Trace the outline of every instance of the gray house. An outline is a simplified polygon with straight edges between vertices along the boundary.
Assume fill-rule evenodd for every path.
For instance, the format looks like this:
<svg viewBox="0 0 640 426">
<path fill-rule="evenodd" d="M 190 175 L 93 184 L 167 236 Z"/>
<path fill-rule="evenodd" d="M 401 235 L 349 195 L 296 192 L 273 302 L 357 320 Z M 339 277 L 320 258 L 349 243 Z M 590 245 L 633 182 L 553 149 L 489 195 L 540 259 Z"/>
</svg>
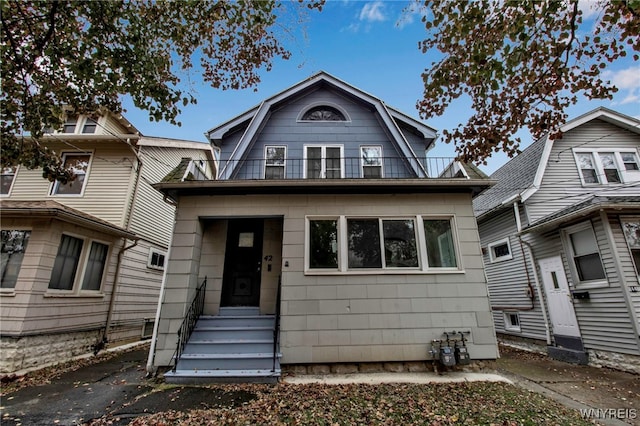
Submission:
<svg viewBox="0 0 640 426">
<path fill-rule="evenodd" d="M 604 365 L 640 372 L 640 340 L 639 336 L 640 294 L 638 275 L 640 268 L 640 120 L 601 107 L 561 126 L 562 138 L 542 137 L 490 176 L 498 183 L 474 199 L 474 208 L 478 222 L 496 331 L 505 338 L 535 340 L 547 345 L 550 356 L 577 362 Z"/>
<path fill-rule="evenodd" d="M 158 327 L 150 355 L 149 369 L 174 366 L 165 376 L 169 380 L 221 379 L 274 379 L 280 375 L 280 365 L 428 361 L 431 341 L 464 333 L 472 359 L 496 359 L 497 348 L 471 197 L 490 185 L 485 176 L 474 168 L 426 156 L 437 135 L 434 129 L 392 108 L 380 100 L 326 73 L 321 72 L 263 101 L 260 105 L 208 131 L 207 136 L 220 153 L 215 169 L 220 171 L 216 180 L 183 180 L 169 176 L 155 187 L 177 206 L 177 217 L 160 304 Z M 189 164 L 185 161 L 177 167 L 177 176 Z"/>
</svg>

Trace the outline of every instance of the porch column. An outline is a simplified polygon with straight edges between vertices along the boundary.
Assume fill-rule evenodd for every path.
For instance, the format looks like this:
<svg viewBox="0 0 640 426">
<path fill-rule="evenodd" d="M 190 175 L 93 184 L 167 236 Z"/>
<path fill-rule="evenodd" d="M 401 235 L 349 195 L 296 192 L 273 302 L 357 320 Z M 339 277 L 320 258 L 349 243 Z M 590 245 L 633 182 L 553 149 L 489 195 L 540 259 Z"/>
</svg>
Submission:
<svg viewBox="0 0 640 426">
<path fill-rule="evenodd" d="M 184 218 L 178 217 L 174 230 L 167 266 L 164 298 L 161 303 L 161 308 L 154 363 L 154 367 L 169 366 L 172 362 L 172 358 L 177 346 L 177 333 L 180 328 L 184 317 L 195 295 L 196 289 L 204 278 L 198 276 L 202 244 L 203 226 L 198 218 Z"/>
</svg>

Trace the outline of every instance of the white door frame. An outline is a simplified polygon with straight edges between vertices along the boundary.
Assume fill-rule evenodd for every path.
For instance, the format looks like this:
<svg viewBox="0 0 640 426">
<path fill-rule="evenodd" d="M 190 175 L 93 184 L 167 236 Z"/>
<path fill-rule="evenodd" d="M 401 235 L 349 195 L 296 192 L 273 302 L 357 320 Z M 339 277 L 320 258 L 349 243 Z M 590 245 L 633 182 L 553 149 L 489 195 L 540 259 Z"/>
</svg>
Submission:
<svg viewBox="0 0 640 426">
<path fill-rule="evenodd" d="M 559 255 L 538 260 L 543 284 L 545 291 L 550 318 L 553 329 L 553 333 L 557 335 L 577 337 L 580 338 L 581 336 L 574 308 L 571 294 L 566 276 L 562 259 Z"/>
</svg>

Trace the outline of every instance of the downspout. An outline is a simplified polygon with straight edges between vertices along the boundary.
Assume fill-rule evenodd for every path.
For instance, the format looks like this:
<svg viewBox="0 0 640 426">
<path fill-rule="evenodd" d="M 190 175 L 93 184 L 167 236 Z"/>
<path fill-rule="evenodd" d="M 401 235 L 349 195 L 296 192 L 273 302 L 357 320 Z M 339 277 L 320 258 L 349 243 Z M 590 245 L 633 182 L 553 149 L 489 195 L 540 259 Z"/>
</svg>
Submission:
<svg viewBox="0 0 640 426">
<path fill-rule="evenodd" d="M 126 237 L 122 243 L 122 248 L 118 254 L 116 269 L 114 276 L 114 281 L 109 302 L 109 307 L 105 324 L 101 340 L 94 345 L 94 354 L 97 354 L 105 346 L 108 341 L 108 331 L 110 327 L 115 303 L 115 298 L 120 277 L 120 273 L 122 262 L 124 252 L 134 247 L 139 243 L 137 237 L 130 246 L 126 246 Z M 133 193 L 129 199 L 125 214 L 125 230 L 129 232 L 132 218 L 133 204 L 136 198 L 139 187 L 139 182 L 141 173 L 142 163 L 139 154 L 131 144 L 129 137 L 126 142 L 131 149 L 136 158 L 135 179 L 133 189 Z"/>
<path fill-rule="evenodd" d="M 155 370 L 153 364 L 155 357 L 155 352 L 158 332 L 161 312 L 161 309 L 165 294 L 167 275 L 167 267 L 165 267 L 157 306 L 153 329 L 149 352 L 146 367 L 147 377 L 151 377 L 155 374 Z M 173 202 L 165 195 L 163 201 L 175 207 L 174 216 L 174 227 L 177 220 L 177 208 L 176 208 L 177 203 Z M 167 266 L 170 258 L 173 238 L 173 233 L 172 231 L 166 256 Z"/>
<path fill-rule="evenodd" d="M 533 285 L 531 284 L 531 280 L 523 247 L 523 242 L 521 238 L 522 237 L 518 237 L 520 245 L 524 267 L 525 272 L 527 277 L 528 296 L 532 305 L 528 307 L 508 306 L 492 306 L 492 310 L 496 310 L 501 311 L 507 310 L 530 311 L 535 309 L 535 298 Z M 522 230 L 519 211 L 518 204 L 517 206 L 518 200 L 513 203 L 516 224 L 518 235 Z"/>
</svg>

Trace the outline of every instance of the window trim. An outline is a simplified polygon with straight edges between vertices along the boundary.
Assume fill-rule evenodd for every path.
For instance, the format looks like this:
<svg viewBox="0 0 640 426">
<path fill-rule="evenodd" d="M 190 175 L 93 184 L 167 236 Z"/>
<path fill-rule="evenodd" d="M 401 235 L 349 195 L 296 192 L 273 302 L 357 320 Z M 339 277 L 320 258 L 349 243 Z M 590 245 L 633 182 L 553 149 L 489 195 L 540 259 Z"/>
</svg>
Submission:
<svg viewBox="0 0 640 426">
<path fill-rule="evenodd" d="M 147 263 L 147 268 L 162 271 L 164 271 L 166 267 L 167 260 L 167 252 L 151 247 L 150 246 Z M 164 256 L 164 261 L 162 266 L 157 266 L 152 263 L 152 259 L 154 254 L 156 254 Z"/>
<path fill-rule="evenodd" d="M 504 318 L 504 327 L 505 331 L 516 332 L 521 332 L 521 320 L 518 312 L 511 311 L 503 312 Z M 514 324 L 512 320 L 512 315 L 516 317 L 517 324 Z"/>
<path fill-rule="evenodd" d="M 71 296 L 98 296 L 102 297 L 106 278 L 108 274 L 109 264 L 112 253 L 112 244 L 106 241 L 69 232 L 61 232 L 58 244 L 58 250 L 64 236 L 66 236 L 78 239 L 82 241 L 82 248 L 79 256 L 74 278 L 71 289 L 61 289 L 49 288 L 51 277 L 50 277 L 44 297 Z M 82 288 L 87 269 L 90 252 L 94 242 L 107 246 L 107 250 L 104 267 L 100 283 L 98 290 L 86 289 Z M 57 257 L 57 250 L 54 259 L 54 264 Z M 53 274 L 53 265 L 50 273 Z"/>
<path fill-rule="evenodd" d="M 410 214 L 406 215 L 305 215 L 304 266 L 304 275 L 376 275 L 439 274 L 464 273 L 463 260 L 461 254 L 455 215 Z M 385 267 L 383 262 L 382 268 L 359 268 L 349 269 L 348 264 L 348 242 L 347 219 L 377 219 L 380 233 L 383 220 L 413 220 L 416 239 L 416 250 L 418 261 L 418 267 Z M 314 220 L 333 220 L 337 221 L 338 268 L 310 268 L 310 223 Z M 429 265 L 424 225 L 424 220 L 450 220 L 451 233 L 456 263 L 456 267 L 434 267 Z M 380 245 L 384 245 L 384 235 L 380 234 L 382 240 Z"/>
<path fill-rule="evenodd" d="M 510 240 L 509 236 L 500 240 L 495 241 L 487 245 L 487 249 L 489 254 L 490 263 L 496 263 L 505 261 L 513 259 L 513 253 L 511 247 Z M 506 243 L 509 253 L 508 255 L 500 256 L 495 256 L 494 248 L 501 245 L 505 244 Z"/>
<path fill-rule="evenodd" d="M 340 148 L 340 169 L 341 167 L 340 179 L 345 179 L 344 149 L 344 145 L 340 144 L 305 144 L 303 147 L 303 179 L 312 179 L 307 176 L 308 154 L 308 148 L 321 148 L 321 173 L 324 175 L 316 179 L 326 179 L 326 148 Z"/>
<path fill-rule="evenodd" d="M 84 114 L 74 114 L 73 111 L 68 111 L 65 118 L 60 130 L 55 132 L 56 134 L 69 135 L 84 135 L 86 136 L 99 134 L 99 128 L 102 127 L 103 123 L 105 119 L 101 115 L 91 116 Z M 84 132 L 85 126 L 89 124 L 89 120 L 93 120 L 96 126 L 94 132 Z M 65 129 L 71 118 L 75 118 L 74 131 L 72 132 L 66 132 Z"/>
<path fill-rule="evenodd" d="M 639 281 L 640 281 L 640 264 L 636 264 L 633 254 L 633 250 L 639 250 L 636 248 L 631 248 L 630 242 L 624 229 L 624 223 L 636 222 L 640 222 L 640 216 L 625 216 L 620 218 L 620 225 L 623 236 L 631 258 L 631 262 L 634 267 Z"/>
<path fill-rule="evenodd" d="M 590 186 L 617 185 L 623 185 L 640 178 L 640 170 L 627 170 L 621 154 L 634 154 L 635 163 L 640 167 L 640 156 L 636 148 L 609 148 L 595 149 L 573 148 L 574 161 L 579 175 L 582 186 L 592 187 Z M 586 183 L 578 158 L 579 154 L 590 154 L 592 158 L 593 164 L 598 182 L 594 183 Z M 604 154 L 612 154 L 620 182 L 609 182 L 606 176 L 605 170 L 600 156 Z"/>
<path fill-rule="evenodd" d="M 282 180 L 286 178 L 287 150 L 287 145 L 265 145 L 264 150 L 264 162 L 263 175 L 263 179 L 267 180 L 268 179 L 270 180 L 271 178 L 267 178 L 267 167 L 282 167 L 283 171 L 283 176 Z M 267 157 L 267 152 L 268 148 L 284 148 L 284 156 L 283 165 L 281 166 L 267 165 L 268 158 Z"/>
<path fill-rule="evenodd" d="M 609 287 L 609 281 L 607 277 L 606 270 L 602 261 L 602 256 L 596 233 L 592 223 L 590 221 L 586 221 L 561 229 L 561 240 L 567 257 L 567 261 L 573 282 L 575 287 L 584 289 Z M 574 260 L 576 255 L 573 250 L 573 248 L 570 235 L 587 229 L 591 230 L 596 245 L 598 250 L 597 253 L 600 260 L 602 270 L 605 276 L 603 279 L 588 280 L 584 281 L 580 280 L 579 274 Z"/>
<path fill-rule="evenodd" d="M 360 148 L 360 176 L 365 179 L 365 175 L 364 170 L 366 166 L 371 168 L 376 167 L 380 167 L 380 174 L 379 178 L 385 178 L 384 177 L 384 160 L 383 149 L 382 145 L 362 145 L 358 148 Z M 373 166 L 365 165 L 363 150 L 365 148 L 379 148 L 380 154 L 379 161 L 380 159 L 380 166 Z"/>
<path fill-rule="evenodd" d="M 20 165 L 15 165 L 17 166 L 13 166 L 13 177 L 9 186 L 8 192 L 5 194 L 0 193 L 0 197 L 7 197 L 11 195 L 16 179 L 18 172 L 20 168 Z M 1 171 L 0 169 L 1 176 L 8 176 L 9 174 L 2 173 L 4 172 L 4 168 L 3 166 Z"/>
<path fill-rule="evenodd" d="M 88 155 L 89 159 L 86 171 L 84 175 L 84 180 L 80 192 L 76 194 L 60 194 L 56 193 L 60 185 L 60 181 L 54 181 L 51 185 L 49 192 L 49 197 L 83 197 L 87 184 L 93 162 L 94 156 L 94 150 L 90 150 L 81 152 L 75 151 L 61 152 L 62 163 L 64 166 L 67 156 L 84 156 Z"/>
<path fill-rule="evenodd" d="M 348 123 L 352 121 L 349 115 L 345 109 L 341 106 L 332 102 L 320 101 L 309 104 L 302 108 L 296 119 L 296 122 L 301 123 L 325 123 L 329 124 L 344 123 Z M 333 108 L 341 112 L 344 117 L 344 120 L 337 121 L 331 120 L 327 121 L 323 120 L 303 120 L 303 117 L 312 109 L 324 106 Z"/>
</svg>

